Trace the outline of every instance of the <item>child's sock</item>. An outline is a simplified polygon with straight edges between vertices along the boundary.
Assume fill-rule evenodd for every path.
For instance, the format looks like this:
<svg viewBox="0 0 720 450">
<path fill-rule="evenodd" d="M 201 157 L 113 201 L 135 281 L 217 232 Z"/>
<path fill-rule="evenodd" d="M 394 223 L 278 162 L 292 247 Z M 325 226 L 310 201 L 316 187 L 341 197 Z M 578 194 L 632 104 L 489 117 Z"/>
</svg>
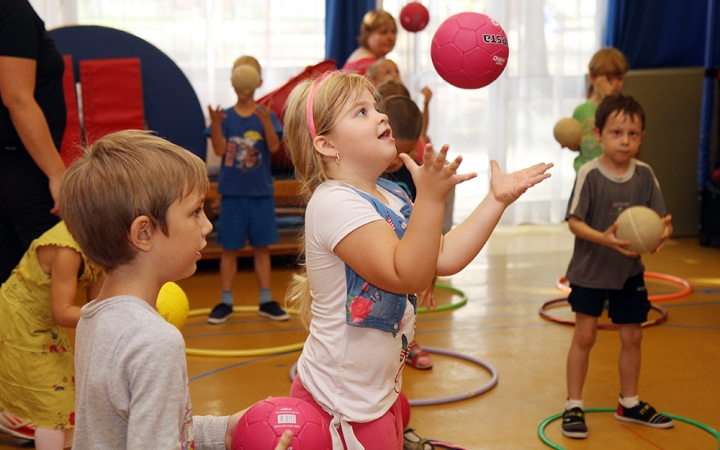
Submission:
<svg viewBox="0 0 720 450">
<path fill-rule="evenodd" d="M 271 293 L 269 288 L 261 288 L 260 290 L 259 288 L 260 298 L 260 304 L 270 303 L 268 302 L 272 301 L 271 297 Z"/>
<path fill-rule="evenodd" d="M 568 411 L 574 408 L 579 407 L 579 408 L 584 410 L 584 403 L 582 400 L 570 399 L 568 398 L 566 401 L 565 410 Z"/>
<path fill-rule="evenodd" d="M 628 398 L 624 398 L 621 394 L 619 397 L 619 402 L 623 407 L 627 408 L 631 408 L 639 404 L 639 398 L 637 395 L 633 397 Z"/>
<path fill-rule="evenodd" d="M 233 306 L 233 291 L 231 290 L 223 290 L 221 294 L 221 302 L 226 305 Z"/>
</svg>

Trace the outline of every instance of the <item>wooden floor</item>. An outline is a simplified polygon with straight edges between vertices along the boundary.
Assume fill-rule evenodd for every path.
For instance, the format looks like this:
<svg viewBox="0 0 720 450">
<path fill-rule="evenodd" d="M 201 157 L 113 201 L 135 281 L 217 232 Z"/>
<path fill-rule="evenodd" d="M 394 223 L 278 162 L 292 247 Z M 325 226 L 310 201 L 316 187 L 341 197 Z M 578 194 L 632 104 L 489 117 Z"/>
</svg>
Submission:
<svg viewBox="0 0 720 450">
<path fill-rule="evenodd" d="M 438 406 L 412 407 L 410 424 L 422 436 L 449 441 L 470 449 L 549 449 L 538 437 L 538 426 L 547 418 L 561 412 L 566 398 L 565 363 L 573 328 L 544 320 L 537 312 L 544 302 L 563 297 L 554 284 L 564 272 L 572 252 L 573 239 L 565 225 L 551 226 L 526 226 L 498 229 L 477 259 L 459 275 L 438 280 L 464 291 L 470 300 L 464 306 L 444 312 L 423 314 L 419 317 L 417 340 L 422 345 L 452 350 L 478 358 L 494 367 L 500 376 L 496 388 L 471 399 Z M 645 328 L 639 397 L 650 402 L 659 410 L 720 430 L 720 249 L 699 247 L 697 237 L 671 240 L 662 252 L 644 258 L 648 270 L 683 277 L 695 287 L 691 295 L 681 299 L 656 303 L 669 313 L 666 324 Z M 288 395 L 291 382 L 289 372 L 299 355 L 298 351 L 283 354 L 251 357 L 188 357 L 190 387 L 195 414 L 229 414 L 266 397 Z M 616 421 L 611 412 L 588 413 L 589 439 L 577 441 L 562 437 L 557 420 L 547 425 L 546 436 L 559 446 L 569 449 L 717 449 L 720 444 L 712 434 L 691 423 L 680 422 L 671 430 L 659 430 Z M 213 349 L 252 349 L 287 345 L 303 341 L 306 334 L 296 319 L 275 324 L 252 313 L 235 314 L 225 325 L 207 326 L 204 316 L 189 319 L 184 329 L 187 347 Z M 405 368 L 403 390 L 410 399 L 457 395 L 473 391 L 490 380 L 488 371 L 461 359 L 434 355 L 435 367 L 428 371 Z M 619 389 L 617 365 L 619 342 L 616 330 L 600 330 L 593 351 L 584 396 L 586 408 L 615 408 Z M 191 299 L 191 308 L 210 308 L 219 300 L 218 264 L 204 261 L 194 277 L 179 282 Z M 255 306 L 259 298 L 251 266 L 245 265 L 235 282 L 236 304 Z M 285 287 L 294 269 L 289 258 L 274 260 L 272 295 L 282 300 Z M 680 287 L 670 283 L 647 280 L 651 295 L 679 291 Z M 562 320 L 573 318 L 566 306 L 549 310 Z M 459 297 L 437 289 L 443 304 L 460 301 Z M 16 441 L 0 436 L 0 450 L 16 448 Z M 658 312 L 651 312 L 651 320 L 659 316 Z"/>
</svg>

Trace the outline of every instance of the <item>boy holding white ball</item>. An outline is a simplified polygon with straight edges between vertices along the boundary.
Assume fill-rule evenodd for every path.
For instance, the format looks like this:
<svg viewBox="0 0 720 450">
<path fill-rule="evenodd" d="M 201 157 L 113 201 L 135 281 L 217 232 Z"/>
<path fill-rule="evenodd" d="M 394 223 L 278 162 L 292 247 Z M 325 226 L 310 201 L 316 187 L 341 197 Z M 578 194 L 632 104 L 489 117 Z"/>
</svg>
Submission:
<svg viewBox="0 0 720 450">
<path fill-rule="evenodd" d="M 579 170 L 566 215 L 570 229 L 576 237 L 573 255 L 566 275 L 572 290 L 568 298 L 576 317 L 574 334 L 568 357 L 567 370 L 568 397 L 563 415 L 562 430 L 564 435 L 573 438 L 586 438 L 588 433 L 583 412 L 582 391 L 588 368 L 590 351 L 596 339 L 598 320 L 607 298 L 609 302 L 609 316 L 618 327 L 622 345 L 619 357 L 620 393 L 618 409 L 615 416 L 618 420 L 639 423 L 656 428 L 670 428 L 674 421 L 638 399 L 638 384 L 640 371 L 642 331 L 641 324 L 646 321 L 650 307 L 643 277 L 644 267 L 638 254 L 628 249 L 630 242 L 616 238 L 617 219 L 621 212 L 630 207 L 640 205 L 649 207 L 663 218 L 664 228 L 661 243 L 655 251 L 659 250 L 672 233 L 671 216 L 667 214 L 658 182 L 649 166 L 635 158 L 644 135 L 645 115 L 641 105 L 631 97 L 620 93 L 605 97 L 597 109 L 593 131 L 604 152 L 601 156 L 584 164 Z"/>
</svg>

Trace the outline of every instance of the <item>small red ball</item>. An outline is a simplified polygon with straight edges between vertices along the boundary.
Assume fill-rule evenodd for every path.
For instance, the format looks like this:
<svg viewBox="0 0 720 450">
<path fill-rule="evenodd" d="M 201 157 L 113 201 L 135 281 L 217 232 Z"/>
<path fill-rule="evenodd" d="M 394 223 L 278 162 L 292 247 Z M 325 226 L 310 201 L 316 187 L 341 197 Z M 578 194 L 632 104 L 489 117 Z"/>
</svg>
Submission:
<svg viewBox="0 0 720 450">
<path fill-rule="evenodd" d="M 475 89 L 484 87 L 496 80 L 505 69 L 509 54 L 507 39 L 505 32 L 498 22 L 484 14 L 469 12 L 463 12 L 450 17 L 439 26 L 433 38 L 431 46 L 431 58 L 438 73 L 445 81 L 457 87 L 467 89 Z"/>
<path fill-rule="evenodd" d="M 427 25 L 429 21 L 429 13 L 426 7 L 418 2 L 410 2 L 402 8 L 399 16 L 401 25 L 404 29 L 410 32 L 417 32 L 423 30 Z"/>
<path fill-rule="evenodd" d="M 711 178 L 711 180 L 712 182 L 720 184 L 720 168 L 718 168 L 712 173 Z"/>
</svg>

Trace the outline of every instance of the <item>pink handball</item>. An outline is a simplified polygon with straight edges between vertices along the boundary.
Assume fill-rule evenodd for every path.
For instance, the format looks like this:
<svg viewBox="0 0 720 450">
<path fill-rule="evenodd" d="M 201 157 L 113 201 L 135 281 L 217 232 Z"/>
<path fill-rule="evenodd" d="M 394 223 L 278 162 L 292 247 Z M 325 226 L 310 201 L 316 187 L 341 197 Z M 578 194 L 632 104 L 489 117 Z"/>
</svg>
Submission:
<svg viewBox="0 0 720 450">
<path fill-rule="evenodd" d="M 496 80 L 506 67 L 509 53 L 506 34 L 498 22 L 484 14 L 469 12 L 465 12 L 451 16 L 440 25 L 433 38 L 431 46 L 431 57 L 434 66 L 440 76 L 449 83 L 457 87 L 465 89 L 475 89 L 484 87 Z"/>
<path fill-rule="evenodd" d="M 404 29 L 410 32 L 417 32 L 423 30 L 427 25 L 429 21 L 429 13 L 426 7 L 418 2 L 410 2 L 402 8 L 399 16 L 401 25 Z"/>
<path fill-rule="evenodd" d="M 332 442 L 328 424 L 317 409 L 301 399 L 289 397 L 272 397 L 255 404 L 242 416 L 235 429 L 231 444 L 231 450 L 244 450 L 271 449 L 275 448 L 284 431 L 290 429 L 293 433 L 293 439 L 290 447 L 294 450 L 332 450 Z"/>
</svg>

